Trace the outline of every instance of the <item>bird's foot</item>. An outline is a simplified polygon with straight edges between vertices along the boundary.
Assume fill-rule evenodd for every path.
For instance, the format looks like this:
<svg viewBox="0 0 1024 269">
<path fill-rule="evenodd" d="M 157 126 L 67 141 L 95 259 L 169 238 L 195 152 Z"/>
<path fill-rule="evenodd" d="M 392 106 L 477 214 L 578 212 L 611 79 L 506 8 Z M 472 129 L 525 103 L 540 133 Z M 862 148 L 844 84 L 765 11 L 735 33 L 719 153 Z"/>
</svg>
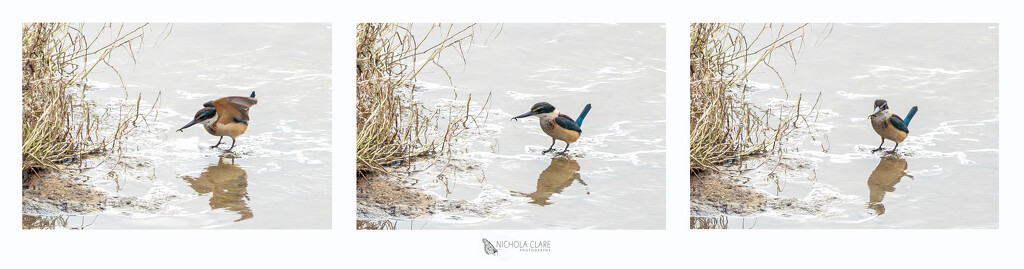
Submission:
<svg viewBox="0 0 1024 269">
<path fill-rule="evenodd" d="M 878 148 L 871 151 L 873 153 L 883 150 L 883 148 L 881 147 Z"/>
<path fill-rule="evenodd" d="M 556 151 L 553 149 L 550 149 L 542 151 L 542 154 L 546 154 L 552 151 Z"/>
</svg>

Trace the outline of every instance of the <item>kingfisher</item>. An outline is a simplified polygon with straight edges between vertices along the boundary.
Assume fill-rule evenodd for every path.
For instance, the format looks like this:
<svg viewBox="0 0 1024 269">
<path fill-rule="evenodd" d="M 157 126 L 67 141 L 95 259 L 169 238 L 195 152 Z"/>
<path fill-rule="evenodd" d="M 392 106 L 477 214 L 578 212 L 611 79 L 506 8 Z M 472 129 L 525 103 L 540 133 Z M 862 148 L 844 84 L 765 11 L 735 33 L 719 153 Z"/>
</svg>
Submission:
<svg viewBox="0 0 1024 269">
<path fill-rule="evenodd" d="M 214 148 L 220 145 L 224 136 L 230 136 L 232 139 L 232 143 L 228 151 L 231 151 L 235 145 L 235 139 L 246 131 L 248 127 L 250 118 L 248 112 L 249 108 L 258 102 L 253 91 L 249 97 L 239 96 L 233 96 L 225 97 L 204 103 L 203 108 L 196 112 L 193 120 L 176 131 L 180 132 L 196 123 L 202 123 L 205 129 L 209 134 L 220 137 L 217 143 L 209 148 Z"/>
<path fill-rule="evenodd" d="M 591 104 L 587 104 L 575 121 L 567 115 L 559 113 L 554 106 L 546 102 L 539 102 L 534 105 L 529 112 L 520 115 L 512 118 L 513 121 L 523 117 L 536 116 L 540 119 L 540 125 L 543 131 L 552 138 L 552 143 L 548 150 L 544 150 L 543 154 L 552 151 L 556 140 L 561 140 L 565 142 L 566 146 L 562 153 L 566 152 L 570 143 L 577 141 L 581 134 L 581 127 L 584 119 L 591 109 Z"/>
<path fill-rule="evenodd" d="M 871 152 L 875 152 L 883 149 L 882 146 L 886 139 L 896 142 L 896 146 L 892 150 L 894 153 L 899 143 L 905 140 L 909 132 L 908 128 L 911 121 L 918 110 L 917 106 L 912 107 L 908 113 L 905 120 L 891 112 L 887 104 L 887 100 L 879 99 L 874 101 L 874 112 L 869 116 L 872 126 L 875 131 L 882 139 L 882 144 L 876 149 Z"/>
</svg>

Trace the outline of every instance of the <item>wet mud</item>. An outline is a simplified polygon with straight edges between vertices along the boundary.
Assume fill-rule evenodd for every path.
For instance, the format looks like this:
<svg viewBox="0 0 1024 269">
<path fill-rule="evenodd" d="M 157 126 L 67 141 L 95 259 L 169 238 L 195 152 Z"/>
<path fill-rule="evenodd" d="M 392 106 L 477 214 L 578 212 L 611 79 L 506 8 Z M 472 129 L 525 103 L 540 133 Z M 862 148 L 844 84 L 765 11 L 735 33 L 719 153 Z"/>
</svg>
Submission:
<svg viewBox="0 0 1024 269">
<path fill-rule="evenodd" d="M 180 195 L 161 188 L 155 188 L 142 197 L 114 195 L 83 182 L 82 178 L 54 172 L 34 176 L 24 186 L 22 196 L 23 200 L 22 213 L 27 217 L 65 216 L 72 215 L 90 215 L 104 212 L 127 216 L 139 214 L 154 214 L 167 213 L 172 210 L 168 205 L 173 201 L 177 201 L 185 198 Z"/>
<path fill-rule="evenodd" d="M 22 193 L 23 201 L 22 210 L 24 214 L 39 215 L 58 215 L 63 214 L 82 215 L 100 211 L 104 209 L 104 205 L 107 198 L 105 194 L 84 183 L 78 182 L 71 176 L 49 172 L 31 177 L 26 183 Z"/>
<path fill-rule="evenodd" d="M 403 219 L 412 219 L 433 213 L 434 201 L 433 197 L 422 192 L 397 180 L 376 176 L 378 177 L 357 177 L 357 219 L 364 220 L 373 220 L 398 218 Z"/>
<path fill-rule="evenodd" d="M 839 213 L 838 206 L 856 199 L 856 197 L 844 195 L 825 186 L 814 186 L 805 197 L 800 198 L 776 196 L 758 189 L 754 185 L 764 181 L 741 182 L 741 178 L 732 178 L 727 176 L 703 174 L 699 176 L 691 176 L 690 182 L 691 188 L 691 217 L 718 217 L 723 215 L 736 216 L 754 216 L 767 215 L 798 219 L 824 217 L 835 215 Z M 799 165 L 793 165 L 793 169 L 804 169 Z"/>
<path fill-rule="evenodd" d="M 361 221 L 430 218 L 458 221 L 470 219 L 491 219 L 505 217 L 505 209 L 508 205 L 519 202 L 520 198 L 513 197 L 506 191 L 495 189 L 484 190 L 478 198 L 470 200 L 448 199 L 436 196 L 431 192 L 412 186 L 413 182 L 392 178 L 380 176 L 376 177 L 358 177 L 357 182 L 357 219 Z"/>
<path fill-rule="evenodd" d="M 740 184 L 734 183 L 727 179 L 713 175 L 706 174 L 702 175 L 693 175 L 690 177 L 691 195 L 690 199 L 691 207 L 690 216 L 716 216 L 721 214 L 738 215 L 748 215 L 765 212 L 767 209 L 767 201 L 765 196 L 761 193 Z"/>
</svg>

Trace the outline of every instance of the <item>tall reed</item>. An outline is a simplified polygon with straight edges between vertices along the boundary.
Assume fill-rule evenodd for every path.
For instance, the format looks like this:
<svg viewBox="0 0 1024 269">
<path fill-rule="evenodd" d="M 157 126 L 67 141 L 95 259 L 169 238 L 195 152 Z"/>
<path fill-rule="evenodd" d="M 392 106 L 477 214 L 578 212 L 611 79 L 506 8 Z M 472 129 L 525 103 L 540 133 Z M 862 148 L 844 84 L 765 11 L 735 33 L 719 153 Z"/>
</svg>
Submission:
<svg viewBox="0 0 1024 269">
<path fill-rule="evenodd" d="M 775 153 L 779 153 L 782 149 L 778 144 L 795 128 L 793 123 L 800 117 L 799 109 L 802 96 L 797 97 L 797 105 L 790 110 L 773 112 L 761 108 L 746 101 L 748 75 L 764 68 L 774 71 L 770 63 L 774 52 L 785 52 L 793 58 L 795 45 L 802 41 L 805 25 L 789 29 L 766 24 L 755 36 L 746 36 L 741 25 L 710 23 L 691 24 L 690 35 L 690 156 L 691 174 L 703 171 L 722 172 L 721 164 L 734 161 L 741 161 L 746 157 Z"/>
<path fill-rule="evenodd" d="M 470 96 L 466 101 L 465 111 L 443 115 L 438 111 L 429 110 L 414 100 L 414 80 L 427 66 L 434 66 L 446 71 L 439 61 L 444 51 L 451 50 L 462 57 L 474 35 L 474 25 L 463 27 L 432 25 L 431 29 L 418 38 L 409 28 L 394 24 L 365 23 L 357 25 L 356 61 L 356 88 L 357 106 L 356 123 L 357 175 L 386 172 L 388 167 L 417 158 L 451 151 L 450 143 L 474 118 L 469 112 Z"/>
<path fill-rule="evenodd" d="M 135 28 L 123 26 L 103 25 L 96 37 L 86 37 L 82 30 L 83 25 L 73 25 L 65 23 L 31 23 L 23 25 L 22 50 L 22 118 L 23 182 L 30 172 L 45 169 L 59 169 L 58 165 L 79 159 L 86 155 L 105 152 L 115 147 L 116 143 L 134 127 L 139 117 L 138 108 L 139 99 L 135 100 L 136 106 L 117 114 L 114 130 L 106 130 L 104 121 L 111 120 L 110 111 L 103 112 L 105 116 L 94 113 L 94 105 L 86 101 L 86 78 L 99 66 L 113 68 L 107 60 L 116 50 L 123 49 L 134 57 L 145 24 Z M 106 34 L 111 39 L 100 42 L 100 36 Z"/>
</svg>

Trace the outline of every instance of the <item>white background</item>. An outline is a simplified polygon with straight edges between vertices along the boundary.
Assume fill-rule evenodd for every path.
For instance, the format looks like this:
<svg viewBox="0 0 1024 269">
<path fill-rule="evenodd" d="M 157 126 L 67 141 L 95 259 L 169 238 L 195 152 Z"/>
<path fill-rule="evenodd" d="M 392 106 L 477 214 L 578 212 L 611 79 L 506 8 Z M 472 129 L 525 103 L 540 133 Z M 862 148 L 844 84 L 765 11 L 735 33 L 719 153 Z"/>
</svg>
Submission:
<svg viewBox="0 0 1024 269">
<path fill-rule="evenodd" d="M 0 3 L 0 95 L 2 122 L 2 170 L 7 177 L 0 189 L 0 268 L 213 268 L 350 268 L 355 266 L 424 268 L 587 267 L 663 268 L 738 267 L 779 268 L 934 268 L 1016 267 L 1021 263 L 1020 178 L 1012 169 L 1024 158 L 1016 155 L 1022 144 L 1015 140 L 1022 98 L 1015 79 L 1022 75 L 1021 9 L 1010 1 L 925 1 L 906 3 L 894 1 L 705 1 L 693 3 L 678 1 L 447 1 L 363 1 L 349 4 L 341 1 L 241 1 L 226 3 L 210 1 L 22 1 Z M 667 23 L 668 37 L 668 163 L 688 164 L 687 132 L 688 106 L 688 25 L 692 22 L 968 22 L 999 23 L 1000 71 L 1001 82 L 1000 177 L 1000 229 L 978 230 L 689 230 L 688 171 L 678 164 L 667 171 L 667 229 L 662 231 L 584 231 L 562 230 L 492 231 L 355 231 L 354 134 L 354 48 L 356 22 L 619 22 Z M 334 30 L 334 139 L 333 230 L 108 230 L 60 231 L 21 230 L 20 222 L 20 128 L 20 30 L 22 23 L 39 21 L 98 22 L 331 22 Z M 552 252 L 518 253 L 511 249 L 494 256 L 484 255 L 481 240 L 551 240 Z"/>
</svg>

